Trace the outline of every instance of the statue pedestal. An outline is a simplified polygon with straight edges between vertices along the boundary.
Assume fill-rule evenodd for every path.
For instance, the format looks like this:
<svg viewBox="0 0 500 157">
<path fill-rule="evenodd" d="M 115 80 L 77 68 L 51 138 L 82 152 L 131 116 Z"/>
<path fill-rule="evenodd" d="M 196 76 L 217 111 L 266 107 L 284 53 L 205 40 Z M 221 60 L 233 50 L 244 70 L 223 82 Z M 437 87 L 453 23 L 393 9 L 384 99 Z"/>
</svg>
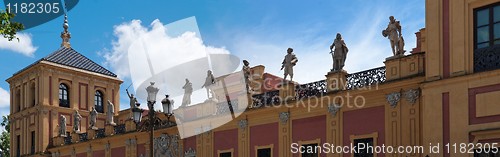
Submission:
<svg viewBox="0 0 500 157">
<path fill-rule="evenodd" d="M 344 70 L 341 70 L 337 71 L 332 71 L 328 73 L 327 73 L 326 77 L 327 83 L 327 92 L 343 90 L 345 90 L 347 82 L 346 83 L 347 75 L 348 73 Z"/>
<path fill-rule="evenodd" d="M 283 80 L 283 81 L 279 86 L 279 94 L 282 101 L 286 101 L 291 99 L 295 99 L 295 83 L 293 81 Z"/>
<path fill-rule="evenodd" d="M 136 130 L 136 126 L 137 126 L 135 122 L 133 121 L 135 120 L 129 119 L 125 121 L 125 126 L 126 132 L 136 131 L 134 130 Z"/>
<path fill-rule="evenodd" d="M 390 57 L 386 59 L 385 63 L 386 69 L 386 79 L 387 81 L 415 76 L 424 73 L 424 62 L 425 54 L 423 53 L 416 53 L 406 56 L 402 55 Z"/>
<path fill-rule="evenodd" d="M 54 137 L 53 140 L 53 145 L 56 146 L 60 146 L 64 145 L 64 143 L 65 137 L 61 136 L 56 136 L 58 137 Z"/>
<path fill-rule="evenodd" d="M 78 143 L 80 140 L 80 133 L 78 132 L 72 132 L 71 135 L 72 143 Z"/>
<path fill-rule="evenodd" d="M 97 138 L 96 137 L 96 131 L 99 129 L 96 127 L 92 127 L 88 129 L 87 128 L 87 132 L 88 136 L 87 134 L 89 140 Z"/>
<path fill-rule="evenodd" d="M 110 124 L 106 124 L 105 129 L 105 135 L 108 136 L 114 135 L 115 130 L 114 129 L 115 125 Z"/>
</svg>

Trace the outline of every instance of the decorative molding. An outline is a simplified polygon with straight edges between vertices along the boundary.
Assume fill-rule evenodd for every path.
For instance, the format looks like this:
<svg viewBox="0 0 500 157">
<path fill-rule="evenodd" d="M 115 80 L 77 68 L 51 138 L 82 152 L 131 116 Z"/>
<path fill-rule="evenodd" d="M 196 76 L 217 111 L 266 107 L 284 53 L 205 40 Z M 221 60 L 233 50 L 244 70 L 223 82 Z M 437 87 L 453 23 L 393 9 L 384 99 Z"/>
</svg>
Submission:
<svg viewBox="0 0 500 157">
<path fill-rule="evenodd" d="M 407 101 L 412 105 L 414 105 L 415 104 L 417 99 L 419 98 L 420 94 L 420 89 L 411 89 L 409 90 L 405 92 L 404 91 L 404 95 Z"/>
<path fill-rule="evenodd" d="M 399 102 L 401 95 L 401 93 L 399 92 L 395 92 L 391 93 L 387 95 L 386 96 L 387 101 L 393 109 L 394 108 L 396 107 L 398 102 Z"/>
<path fill-rule="evenodd" d="M 283 122 L 283 124 L 286 123 L 287 123 L 290 117 L 290 113 L 288 112 L 282 112 L 280 113 L 279 114 L 279 118 L 282 124 Z"/>
<path fill-rule="evenodd" d="M 329 105 L 327 109 L 328 109 L 328 111 L 332 117 L 335 117 L 337 113 L 341 108 L 341 106 L 336 104 L 332 104 L 330 105 Z"/>
<path fill-rule="evenodd" d="M 189 147 L 187 151 L 185 151 L 184 156 L 185 157 L 195 157 L 196 155 L 196 150 L 195 150 L 190 147 L 190 149 Z"/>
<path fill-rule="evenodd" d="M 244 119 L 240 120 L 238 124 L 239 124 L 239 128 L 243 130 L 245 130 L 248 125 L 248 120 L 247 119 Z"/>
<path fill-rule="evenodd" d="M 132 145 L 136 145 L 137 141 L 136 139 L 130 139 L 130 141 Z"/>
<path fill-rule="evenodd" d="M 177 135 L 175 135 L 161 134 L 161 136 L 154 139 L 154 149 L 156 150 L 154 156 L 178 156 L 182 155 L 182 151 L 179 144 L 179 136 Z"/>
<path fill-rule="evenodd" d="M 110 143 L 106 143 L 105 145 L 105 149 L 106 151 L 110 151 Z"/>
<path fill-rule="evenodd" d="M 131 142 L 131 139 L 129 139 L 125 140 L 125 142 L 126 146 L 130 146 Z"/>
</svg>

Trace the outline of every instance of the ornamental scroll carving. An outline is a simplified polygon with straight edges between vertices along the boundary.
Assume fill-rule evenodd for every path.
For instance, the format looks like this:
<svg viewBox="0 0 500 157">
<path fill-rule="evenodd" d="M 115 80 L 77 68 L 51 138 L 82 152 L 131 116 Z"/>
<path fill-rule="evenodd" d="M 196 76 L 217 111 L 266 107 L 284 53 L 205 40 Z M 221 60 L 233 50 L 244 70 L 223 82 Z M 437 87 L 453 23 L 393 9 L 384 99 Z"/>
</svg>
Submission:
<svg viewBox="0 0 500 157">
<path fill-rule="evenodd" d="M 393 109 L 394 108 L 396 107 L 398 102 L 399 102 L 401 95 L 401 93 L 399 92 L 395 92 L 391 93 L 387 95 L 386 96 L 387 101 Z"/>
</svg>

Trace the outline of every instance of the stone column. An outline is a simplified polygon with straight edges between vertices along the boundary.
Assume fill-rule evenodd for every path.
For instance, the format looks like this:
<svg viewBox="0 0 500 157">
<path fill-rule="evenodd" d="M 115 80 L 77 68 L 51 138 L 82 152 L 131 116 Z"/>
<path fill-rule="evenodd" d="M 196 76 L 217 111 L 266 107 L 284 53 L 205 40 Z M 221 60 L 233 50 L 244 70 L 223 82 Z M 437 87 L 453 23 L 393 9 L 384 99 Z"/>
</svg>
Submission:
<svg viewBox="0 0 500 157">
<path fill-rule="evenodd" d="M 247 119 L 243 119 L 237 122 L 239 127 L 238 132 L 238 156 L 243 157 L 249 157 L 250 155 L 250 151 L 253 149 L 250 149 L 249 134 L 248 120 Z"/>
<path fill-rule="evenodd" d="M 279 120 L 279 131 L 278 129 L 279 135 L 279 149 L 278 147 L 279 155 L 281 157 L 290 157 L 292 156 L 292 152 L 290 151 L 291 137 L 291 128 L 290 116 L 290 112 L 288 111 L 286 112 L 280 112 L 278 116 Z"/>
<path fill-rule="evenodd" d="M 327 116 L 326 127 L 326 131 L 327 135 L 326 138 L 326 142 L 336 146 L 341 146 L 342 144 L 342 136 L 341 138 L 342 132 L 341 126 L 342 118 L 341 105 L 342 104 L 337 104 L 335 105 L 329 105 L 327 109 L 328 114 L 327 112 L 326 118 Z M 328 152 L 327 157 L 341 157 L 342 155 L 343 154 L 337 153 L 329 153 Z"/>
<path fill-rule="evenodd" d="M 347 76 L 347 72 L 343 70 L 339 70 L 341 71 L 334 71 L 327 73 L 326 77 L 327 83 L 327 92 L 343 90 L 345 90 L 346 86 Z"/>
<path fill-rule="evenodd" d="M 290 81 L 284 81 L 279 87 L 279 94 L 282 101 L 286 101 L 288 100 L 295 99 L 295 88 L 296 84 Z"/>
</svg>

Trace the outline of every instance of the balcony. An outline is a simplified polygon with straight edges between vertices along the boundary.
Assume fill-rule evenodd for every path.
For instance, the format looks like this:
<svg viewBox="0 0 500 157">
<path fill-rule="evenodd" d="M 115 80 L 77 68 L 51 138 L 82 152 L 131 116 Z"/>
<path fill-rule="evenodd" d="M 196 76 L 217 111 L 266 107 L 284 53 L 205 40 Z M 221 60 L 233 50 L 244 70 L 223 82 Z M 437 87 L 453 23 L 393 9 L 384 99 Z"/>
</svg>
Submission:
<svg viewBox="0 0 500 157">
<path fill-rule="evenodd" d="M 490 47 L 476 49 L 474 52 L 474 72 L 480 72 L 498 69 L 500 69 L 500 44 L 496 44 L 498 45 L 488 46 Z"/>
</svg>

